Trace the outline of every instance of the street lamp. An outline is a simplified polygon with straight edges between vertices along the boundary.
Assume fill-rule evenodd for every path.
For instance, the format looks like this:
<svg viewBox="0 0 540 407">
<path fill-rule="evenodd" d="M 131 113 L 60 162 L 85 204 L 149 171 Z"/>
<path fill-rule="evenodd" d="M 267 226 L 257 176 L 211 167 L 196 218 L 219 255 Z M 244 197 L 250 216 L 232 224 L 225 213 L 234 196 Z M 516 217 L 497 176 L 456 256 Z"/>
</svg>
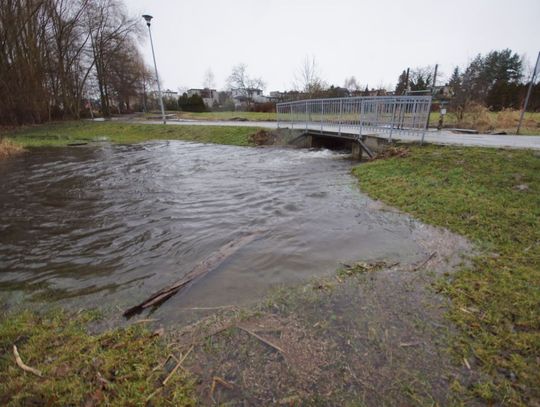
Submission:
<svg viewBox="0 0 540 407">
<path fill-rule="evenodd" d="M 156 61 L 153 43 L 151 31 L 150 27 L 151 25 L 151 21 L 153 17 L 150 15 L 143 15 L 142 17 L 144 18 L 148 27 L 150 39 L 151 46 L 156 77 L 158 89 L 160 104 L 163 122 L 163 124 L 166 124 L 166 118 L 165 114 L 162 94 L 161 90 Z"/>
</svg>

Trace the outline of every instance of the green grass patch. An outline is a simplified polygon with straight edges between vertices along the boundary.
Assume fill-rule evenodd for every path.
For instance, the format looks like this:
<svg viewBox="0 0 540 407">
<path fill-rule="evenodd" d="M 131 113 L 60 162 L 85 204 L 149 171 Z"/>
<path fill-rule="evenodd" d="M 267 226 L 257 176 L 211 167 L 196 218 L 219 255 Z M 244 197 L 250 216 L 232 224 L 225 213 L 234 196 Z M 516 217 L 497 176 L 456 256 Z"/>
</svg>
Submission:
<svg viewBox="0 0 540 407">
<path fill-rule="evenodd" d="M 137 324 L 125 329 L 115 329 L 91 336 L 86 329 L 87 324 L 96 318 L 96 314 L 86 313 L 75 316 L 59 311 L 42 316 L 28 312 L 0 316 L 0 404 L 7 406 L 32 405 L 145 405 L 148 397 L 153 393 L 152 400 L 153 405 L 194 405 L 194 384 L 191 378 L 180 369 L 171 378 L 164 387 L 160 384 L 168 374 L 161 366 L 170 351 L 163 340 Z M 14 343 L 18 348 L 21 358 L 25 364 L 41 371 L 42 377 L 24 371 L 16 365 L 13 353 Z"/>
<path fill-rule="evenodd" d="M 538 403 L 540 399 L 540 245 L 540 157 L 537 152 L 527 151 L 426 146 L 412 148 L 409 157 L 380 160 L 358 166 L 353 171 L 358 178 L 361 189 L 373 197 L 410 213 L 422 221 L 443 227 L 467 237 L 477 244 L 480 254 L 473 260 L 472 265 L 459 271 L 448 280 L 441 283 L 439 288 L 453 300 L 449 317 L 458 325 L 460 333 L 452 345 L 458 360 L 463 363 L 464 358 L 475 368 L 479 368 L 487 377 L 468 389 L 468 393 L 490 402 L 498 401 L 510 405 L 527 405 Z"/>
<path fill-rule="evenodd" d="M 245 146 L 250 145 L 249 136 L 256 132 L 257 128 L 237 126 L 196 126 L 145 124 L 117 122 L 99 122 L 82 121 L 78 122 L 57 123 L 39 126 L 22 128 L 4 135 L 9 139 L 25 147 L 64 146 L 71 143 L 106 140 L 115 143 L 127 144 L 155 140 L 179 140 Z"/>
<path fill-rule="evenodd" d="M 220 120 L 243 119 L 250 121 L 276 121 L 276 113 L 254 112 L 238 112 L 233 111 L 229 112 L 204 112 L 200 113 L 184 112 L 170 112 L 176 114 L 178 118 L 184 119 L 199 120 Z"/>
</svg>

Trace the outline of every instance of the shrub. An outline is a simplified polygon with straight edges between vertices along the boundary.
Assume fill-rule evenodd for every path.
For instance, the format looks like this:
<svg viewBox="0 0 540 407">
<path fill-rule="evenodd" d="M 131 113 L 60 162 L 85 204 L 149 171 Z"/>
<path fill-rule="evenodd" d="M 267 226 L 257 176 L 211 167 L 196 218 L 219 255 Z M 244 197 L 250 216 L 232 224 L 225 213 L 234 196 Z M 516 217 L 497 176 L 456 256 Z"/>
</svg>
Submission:
<svg viewBox="0 0 540 407">
<path fill-rule="evenodd" d="M 496 119 L 496 123 L 497 127 L 503 129 L 512 128 L 516 126 L 519 120 L 520 112 L 516 110 L 510 109 L 504 109 L 497 113 Z"/>
<path fill-rule="evenodd" d="M 2 138 L 0 138 L 0 159 L 7 158 L 14 155 L 18 154 L 24 151 L 23 147 L 22 147 L 18 144 L 8 139 Z"/>
<path fill-rule="evenodd" d="M 267 102 L 263 103 L 256 103 L 250 106 L 249 111 L 254 112 L 273 113 L 276 111 L 275 107 L 275 103 L 271 102 Z"/>
</svg>

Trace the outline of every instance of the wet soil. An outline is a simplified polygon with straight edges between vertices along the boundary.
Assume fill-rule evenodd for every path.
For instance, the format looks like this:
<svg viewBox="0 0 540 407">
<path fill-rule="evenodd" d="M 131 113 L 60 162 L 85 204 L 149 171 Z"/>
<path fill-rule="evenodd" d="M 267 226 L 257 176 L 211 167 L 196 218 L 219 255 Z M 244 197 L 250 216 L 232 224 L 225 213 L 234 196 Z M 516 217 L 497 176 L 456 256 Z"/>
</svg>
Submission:
<svg viewBox="0 0 540 407">
<path fill-rule="evenodd" d="M 449 347 L 454 331 L 444 318 L 447 303 L 436 291 L 436 282 L 463 261 L 470 248 L 466 240 L 442 230 L 426 226 L 421 232 L 413 234 L 412 238 L 423 244 L 428 254 L 423 260 L 409 264 L 378 262 L 345 265 L 335 276 L 316 280 L 300 286 L 276 291 L 257 307 L 246 310 L 226 310 L 195 323 L 176 334 L 176 343 L 183 348 L 193 347 L 193 351 L 183 366 L 198 377 L 200 399 L 207 405 L 365 405 L 369 406 L 420 405 L 447 405 L 456 402 L 451 388 L 457 383 L 465 387 L 473 378 L 473 373 L 462 363 L 451 359 Z"/>
</svg>

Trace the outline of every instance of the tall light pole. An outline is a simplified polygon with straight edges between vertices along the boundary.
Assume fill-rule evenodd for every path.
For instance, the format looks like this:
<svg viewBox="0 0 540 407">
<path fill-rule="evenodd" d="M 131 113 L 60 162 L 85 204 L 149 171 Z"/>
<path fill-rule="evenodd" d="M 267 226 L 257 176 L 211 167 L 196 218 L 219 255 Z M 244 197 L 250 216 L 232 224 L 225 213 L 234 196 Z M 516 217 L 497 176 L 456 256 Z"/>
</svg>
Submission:
<svg viewBox="0 0 540 407">
<path fill-rule="evenodd" d="M 529 100 L 533 85 L 536 79 L 537 74 L 539 70 L 540 56 L 540 52 L 539 52 L 533 72 L 531 78 L 526 97 L 520 116 L 520 118 L 517 129 L 516 134 L 519 134 L 522 123 L 524 116 Z"/>
<path fill-rule="evenodd" d="M 151 21 L 153 17 L 150 15 L 143 15 L 142 17 L 144 18 L 148 27 L 150 39 L 151 46 L 156 77 L 158 89 L 160 104 L 163 122 L 163 124 L 166 124 L 166 118 L 165 114 L 162 94 L 161 90 L 156 61 L 153 43 L 151 31 L 150 27 L 151 25 Z"/>
</svg>

